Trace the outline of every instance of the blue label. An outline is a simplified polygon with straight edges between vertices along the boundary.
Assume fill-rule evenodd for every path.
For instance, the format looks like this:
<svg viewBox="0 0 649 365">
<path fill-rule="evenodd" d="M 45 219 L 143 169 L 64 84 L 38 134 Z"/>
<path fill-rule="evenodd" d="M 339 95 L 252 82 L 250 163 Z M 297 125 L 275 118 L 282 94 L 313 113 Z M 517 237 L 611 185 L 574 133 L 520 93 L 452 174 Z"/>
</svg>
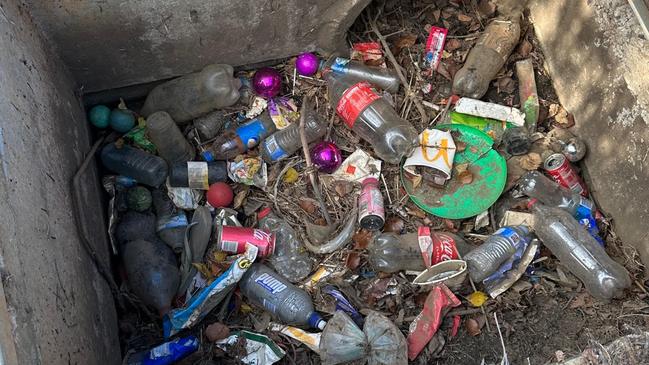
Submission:
<svg viewBox="0 0 649 365">
<path fill-rule="evenodd" d="M 201 153 L 204 160 L 208 162 L 213 162 L 214 160 L 214 158 L 211 152 L 209 151 L 204 151 Z"/>
<path fill-rule="evenodd" d="M 117 177 L 116 175 L 116 184 L 120 187 L 128 188 L 133 187 L 137 185 L 137 181 L 134 179 L 130 177 L 122 175 L 118 175 Z"/>
<path fill-rule="evenodd" d="M 580 204 L 575 213 L 575 219 L 583 226 L 587 229 L 590 234 L 600 245 L 604 246 L 604 241 L 599 235 L 599 229 L 596 221 L 593 216 L 593 203 L 586 199 L 581 199 Z"/>
<path fill-rule="evenodd" d="M 263 125 L 262 121 L 259 119 L 255 119 L 236 129 L 236 133 L 243 143 L 244 147 L 244 151 L 255 146 L 256 146 L 267 132 Z"/>
<path fill-rule="evenodd" d="M 348 65 L 350 61 L 350 60 L 343 58 L 337 57 L 339 58 L 336 58 L 331 67 L 331 69 L 335 72 L 340 74 L 344 74 L 347 73 Z"/>
<path fill-rule="evenodd" d="M 268 291 L 272 294 L 276 294 L 281 292 L 288 287 L 287 286 L 274 277 L 267 273 L 264 273 L 258 277 L 255 282 Z"/>
<path fill-rule="evenodd" d="M 167 365 L 173 364 L 198 350 L 200 343 L 196 336 L 191 335 L 191 336 L 184 338 L 180 338 L 160 345 L 150 350 L 147 356 L 142 363 L 144 365 Z"/>
<path fill-rule="evenodd" d="M 162 222 L 158 224 L 158 231 L 162 231 L 161 230 L 173 228 L 186 226 L 188 225 L 188 221 L 186 216 L 184 212 L 182 212 L 182 211 L 177 214 L 173 216 L 169 217 L 170 218 L 166 221 Z"/>
<path fill-rule="evenodd" d="M 360 314 L 344 296 L 341 292 L 331 285 L 324 286 L 324 292 L 332 296 L 336 301 L 336 310 L 340 310 L 346 312 L 354 321 L 358 326 L 362 328 L 364 323 L 363 317 Z"/>
<path fill-rule="evenodd" d="M 265 139 L 262 146 L 268 155 L 271 161 L 277 161 L 286 157 L 287 155 L 285 151 L 279 146 L 276 140 L 275 135 L 272 135 Z"/>
</svg>

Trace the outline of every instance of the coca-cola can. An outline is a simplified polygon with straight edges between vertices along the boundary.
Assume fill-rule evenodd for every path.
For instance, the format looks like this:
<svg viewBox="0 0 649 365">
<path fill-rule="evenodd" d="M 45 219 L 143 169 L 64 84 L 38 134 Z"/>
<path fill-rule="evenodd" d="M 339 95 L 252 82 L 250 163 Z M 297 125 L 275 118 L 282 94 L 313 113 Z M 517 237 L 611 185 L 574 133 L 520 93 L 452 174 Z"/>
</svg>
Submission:
<svg viewBox="0 0 649 365">
<path fill-rule="evenodd" d="M 217 248 L 222 251 L 237 254 L 245 253 L 247 243 L 258 247 L 258 256 L 262 257 L 266 257 L 274 253 L 275 246 L 275 240 L 276 238 L 274 234 L 265 230 L 253 228 L 233 226 L 217 226 Z"/>
<path fill-rule="evenodd" d="M 552 177 L 559 184 L 570 189 L 575 192 L 580 194 L 585 197 L 588 196 L 587 188 L 584 182 L 578 174 L 576 170 L 564 155 L 560 153 L 556 153 L 547 157 L 544 163 L 544 168 Z"/>
</svg>

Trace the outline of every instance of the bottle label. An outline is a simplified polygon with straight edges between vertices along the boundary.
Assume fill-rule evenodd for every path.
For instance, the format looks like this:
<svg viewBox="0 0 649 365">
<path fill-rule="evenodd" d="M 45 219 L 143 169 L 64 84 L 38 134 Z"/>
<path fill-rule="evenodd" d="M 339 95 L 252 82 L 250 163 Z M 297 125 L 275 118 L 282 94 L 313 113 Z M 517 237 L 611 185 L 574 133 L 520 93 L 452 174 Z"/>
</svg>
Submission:
<svg viewBox="0 0 649 365">
<path fill-rule="evenodd" d="M 267 132 L 260 119 L 255 119 L 241 126 L 236 129 L 236 133 L 243 143 L 244 149 L 251 148 L 257 145 L 265 134 Z"/>
<path fill-rule="evenodd" d="M 425 266 L 428 268 L 432 266 L 433 246 L 433 242 L 432 240 L 430 228 L 426 226 L 422 226 L 418 228 L 418 242 L 420 250 L 421 251 Z"/>
<path fill-rule="evenodd" d="M 210 162 L 214 161 L 214 157 L 212 153 L 209 151 L 204 151 L 201 153 L 203 158 L 208 162 Z"/>
<path fill-rule="evenodd" d="M 348 64 L 350 60 L 345 58 L 337 57 L 331 66 L 332 71 L 339 74 L 346 74 L 348 70 Z"/>
<path fill-rule="evenodd" d="M 269 274 L 268 273 L 264 273 L 258 277 L 255 282 L 262 287 L 272 294 L 277 294 L 281 292 L 287 288 L 287 286 Z"/>
<path fill-rule="evenodd" d="M 266 151 L 271 161 L 277 161 L 287 156 L 286 152 L 281 148 L 277 142 L 274 134 L 266 138 L 263 142 L 263 147 Z"/>
<path fill-rule="evenodd" d="M 440 262 L 450 260 L 454 260 L 459 258 L 455 240 L 452 236 L 442 233 L 437 233 L 433 232 L 432 237 L 433 245 L 432 258 L 431 262 L 433 266 L 434 265 Z"/>
<path fill-rule="evenodd" d="M 208 172 L 208 166 L 207 162 L 201 162 L 191 161 L 187 162 L 188 184 L 189 188 L 194 189 L 209 190 Z"/>
<path fill-rule="evenodd" d="M 158 224 L 158 226 L 157 231 L 161 231 L 167 229 L 186 226 L 188 225 L 188 223 L 186 215 L 182 212 L 173 216 L 169 217 L 169 219 Z"/>
<path fill-rule="evenodd" d="M 512 246 L 517 247 L 518 247 L 522 240 L 521 236 L 514 230 L 511 228 L 507 227 L 503 227 L 495 232 L 494 235 L 499 235 L 507 239 L 512 242 Z"/>
<path fill-rule="evenodd" d="M 385 214 L 383 201 L 383 197 L 379 189 L 373 186 L 369 186 L 364 188 L 359 198 L 359 222 L 367 216 L 374 215 L 379 217 L 384 220 L 385 218 Z"/>
<path fill-rule="evenodd" d="M 346 90 L 339 101 L 336 110 L 339 115 L 348 127 L 352 128 L 357 118 L 371 103 L 380 98 L 372 89 L 370 84 L 367 82 L 359 82 Z"/>
<path fill-rule="evenodd" d="M 447 29 L 433 26 L 430 30 L 426 45 L 426 51 L 425 58 L 426 62 L 430 65 L 431 69 L 437 70 L 439 64 L 441 60 L 446 38 L 448 31 Z"/>
<path fill-rule="evenodd" d="M 589 200 L 583 197 L 580 199 L 580 203 L 576 211 L 574 216 L 577 221 L 588 230 L 589 234 L 602 246 L 604 246 L 604 241 L 599 235 L 599 229 L 596 221 L 593 215 L 593 203 Z"/>
</svg>

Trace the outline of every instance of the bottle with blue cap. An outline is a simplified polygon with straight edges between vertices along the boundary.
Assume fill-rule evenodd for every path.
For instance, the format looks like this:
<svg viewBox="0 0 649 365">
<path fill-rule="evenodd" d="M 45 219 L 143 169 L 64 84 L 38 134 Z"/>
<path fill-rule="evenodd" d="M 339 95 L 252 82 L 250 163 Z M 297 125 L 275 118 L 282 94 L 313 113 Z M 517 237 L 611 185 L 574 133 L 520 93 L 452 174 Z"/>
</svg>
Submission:
<svg viewBox="0 0 649 365">
<path fill-rule="evenodd" d="M 202 153 L 203 158 L 207 161 L 222 160 L 230 160 L 256 146 L 268 136 L 275 132 L 277 129 L 267 110 L 262 113 L 262 114 L 248 122 L 236 128 L 228 130 L 222 134 L 207 148 Z"/>
</svg>

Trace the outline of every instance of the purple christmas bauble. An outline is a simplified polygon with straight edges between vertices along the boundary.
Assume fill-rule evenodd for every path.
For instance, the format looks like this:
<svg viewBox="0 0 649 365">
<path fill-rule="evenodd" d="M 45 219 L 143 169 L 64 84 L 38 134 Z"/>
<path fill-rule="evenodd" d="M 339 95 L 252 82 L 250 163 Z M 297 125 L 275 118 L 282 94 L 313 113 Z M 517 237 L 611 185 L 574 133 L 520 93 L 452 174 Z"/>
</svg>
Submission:
<svg viewBox="0 0 649 365">
<path fill-rule="evenodd" d="M 276 70 L 272 68 L 267 67 L 258 70 L 254 75 L 252 82 L 253 90 L 259 95 L 266 98 L 270 98 L 275 96 L 280 93 L 281 87 L 281 77 L 280 73 Z"/>
<path fill-rule="evenodd" d="M 305 76 L 310 76 L 316 73 L 319 67 L 319 62 L 318 58 L 315 54 L 307 52 L 308 53 L 303 53 L 298 56 L 295 63 L 296 69 L 299 74 Z"/>
<path fill-rule="evenodd" d="M 325 173 L 333 173 L 342 163 L 342 158 L 340 150 L 334 143 L 324 141 L 318 143 L 311 148 L 310 153 L 313 164 L 321 171 Z"/>
</svg>

